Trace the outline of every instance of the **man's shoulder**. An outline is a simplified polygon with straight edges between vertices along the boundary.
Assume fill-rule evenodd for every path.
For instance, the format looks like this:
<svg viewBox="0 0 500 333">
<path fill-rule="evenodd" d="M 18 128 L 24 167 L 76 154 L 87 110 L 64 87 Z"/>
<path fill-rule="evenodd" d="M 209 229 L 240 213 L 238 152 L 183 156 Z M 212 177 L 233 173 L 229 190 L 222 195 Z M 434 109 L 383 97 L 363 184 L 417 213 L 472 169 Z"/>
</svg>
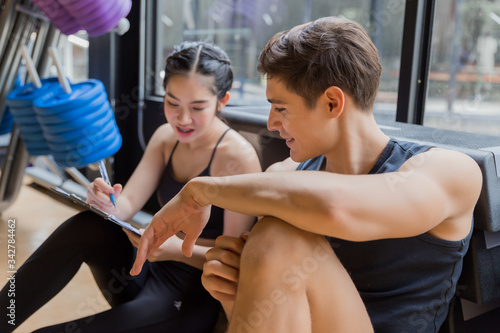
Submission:
<svg viewBox="0 0 500 333">
<path fill-rule="evenodd" d="M 466 202 L 468 198 L 475 203 L 482 187 L 482 173 L 479 166 L 473 158 L 463 153 L 458 151 L 440 148 L 432 148 L 425 152 L 415 156 L 404 163 L 399 171 L 405 172 L 409 174 L 416 172 L 432 180 L 436 185 L 440 184 L 447 193 L 452 197 L 460 198 Z"/>
<path fill-rule="evenodd" d="M 413 168 L 428 165 L 433 165 L 433 170 L 440 171 L 440 170 L 453 173 L 455 171 L 459 172 L 464 170 L 479 173 L 480 171 L 478 164 L 469 156 L 461 152 L 454 150 L 435 147 L 431 147 L 420 154 L 414 156 L 406 161 L 401 168 L 400 171 L 404 171 Z"/>
<path fill-rule="evenodd" d="M 296 170 L 299 164 L 291 159 L 292 158 L 288 158 L 284 160 L 273 164 L 266 169 L 266 172 L 281 172 L 292 171 Z"/>
</svg>

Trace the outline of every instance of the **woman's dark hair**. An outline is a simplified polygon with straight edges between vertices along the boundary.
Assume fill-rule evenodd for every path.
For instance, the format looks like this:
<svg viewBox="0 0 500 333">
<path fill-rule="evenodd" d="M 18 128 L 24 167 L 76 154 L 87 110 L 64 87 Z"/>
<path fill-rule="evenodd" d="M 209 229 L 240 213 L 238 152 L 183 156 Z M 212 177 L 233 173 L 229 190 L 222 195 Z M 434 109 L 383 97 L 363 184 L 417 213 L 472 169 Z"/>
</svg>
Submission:
<svg viewBox="0 0 500 333">
<path fill-rule="evenodd" d="M 325 17 L 277 34 L 269 41 L 260 55 L 257 69 L 260 73 L 280 79 L 288 89 L 303 98 L 307 107 L 312 109 L 315 105 L 318 97 L 330 86 L 337 86 L 350 95 L 359 108 L 368 112 L 372 110 L 375 98 L 377 93 L 382 70 L 377 50 L 363 28 L 357 23 L 343 18 Z"/>
<path fill-rule="evenodd" d="M 207 42 L 201 41 L 191 42 L 193 41 L 187 41 L 175 47 L 173 52 L 167 57 L 166 62 L 164 82 L 165 89 L 171 76 L 180 75 L 185 76 L 194 73 L 198 73 L 202 75 L 211 76 L 214 78 L 213 82 L 210 88 L 213 93 L 217 96 L 218 100 L 222 99 L 231 88 L 233 80 L 233 75 L 230 60 L 225 51 L 217 46 Z"/>
</svg>

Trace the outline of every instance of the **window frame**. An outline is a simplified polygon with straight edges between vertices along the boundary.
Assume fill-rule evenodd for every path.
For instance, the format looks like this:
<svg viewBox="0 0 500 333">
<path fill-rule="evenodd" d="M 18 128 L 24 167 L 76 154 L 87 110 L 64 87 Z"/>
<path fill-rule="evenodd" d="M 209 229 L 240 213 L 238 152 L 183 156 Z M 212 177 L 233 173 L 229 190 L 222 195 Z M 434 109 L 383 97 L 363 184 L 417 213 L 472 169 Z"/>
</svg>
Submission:
<svg viewBox="0 0 500 333">
<path fill-rule="evenodd" d="M 396 122 L 402 122 L 423 125 L 428 84 L 431 53 L 432 37 L 435 8 L 435 0 L 419 0 L 415 1 L 406 1 L 403 33 L 403 37 L 398 94 L 396 113 Z"/>
<path fill-rule="evenodd" d="M 395 121 L 423 125 L 428 82 L 431 47 L 432 32 L 435 8 L 435 0 L 416 0 L 412 1 L 406 0 L 405 5 L 401 54 L 400 72 L 396 110 Z M 139 75 L 143 78 L 144 100 L 145 105 L 163 103 L 163 98 L 155 93 L 154 82 L 155 78 L 148 74 L 147 68 L 154 68 L 154 56 L 156 52 L 156 28 L 158 24 L 156 14 L 158 7 L 156 1 L 143 0 L 145 12 L 143 17 L 144 25 L 141 34 L 141 47 L 146 55 L 141 60 L 140 66 L 142 73 Z"/>
</svg>

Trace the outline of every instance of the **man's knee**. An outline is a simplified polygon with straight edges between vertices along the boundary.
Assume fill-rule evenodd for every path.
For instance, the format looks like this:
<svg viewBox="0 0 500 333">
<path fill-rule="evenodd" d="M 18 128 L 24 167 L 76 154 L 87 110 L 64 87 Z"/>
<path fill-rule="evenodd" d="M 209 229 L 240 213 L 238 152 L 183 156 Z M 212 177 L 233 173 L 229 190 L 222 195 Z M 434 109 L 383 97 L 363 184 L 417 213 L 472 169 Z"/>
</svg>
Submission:
<svg viewBox="0 0 500 333">
<path fill-rule="evenodd" d="M 322 263 L 335 256 L 333 251 L 324 237 L 320 235 L 310 233 L 297 228 L 279 219 L 272 217 L 265 217 L 254 226 L 242 254 L 242 265 L 251 265 L 253 269 L 262 268 L 263 271 L 273 274 L 279 271 L 283 274 L 289 271 L 296 273 L 302 277 L 315 271 Z"/>
</svg>

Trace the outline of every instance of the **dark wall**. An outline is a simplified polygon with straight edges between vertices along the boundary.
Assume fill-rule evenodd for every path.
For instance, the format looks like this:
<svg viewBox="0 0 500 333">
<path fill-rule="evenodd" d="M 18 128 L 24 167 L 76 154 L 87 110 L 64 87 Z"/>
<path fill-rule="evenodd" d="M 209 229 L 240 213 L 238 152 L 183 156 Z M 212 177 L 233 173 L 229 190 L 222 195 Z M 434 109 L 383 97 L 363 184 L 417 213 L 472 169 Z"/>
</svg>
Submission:
<svg viewBox="0 0 500 333">
<path fill-rule="evenodd" d="M 134 0 L 130 12 L 127 17 L 130 23 L 130 30 L 120 37 L 114 33 L 108 33 L 101 36 L 90 38 L 89 57 L 89 77 L 99 79 L 104 83 L 110 101 L 115 111 L 115 118 L 123 140 L 122 147 L 114 156 L 112 176 L 114 183 L 126 184 L 131 175 L 142 157 L 143 151 L 139 141 L 138 120 L 139 92 L 141 88 L 139 84 L 140 18 L 140 0 Z M 143 108 L 144 116 L 144 134 L 146 143 L 154 131 L 161 123 L 165 122 L 161 103 L 152 106 L 147 105 Z M 159 207 L 155 199 L 150 200 L 145 208 L 151 212 L 155 212 Z"/>
</svg>

